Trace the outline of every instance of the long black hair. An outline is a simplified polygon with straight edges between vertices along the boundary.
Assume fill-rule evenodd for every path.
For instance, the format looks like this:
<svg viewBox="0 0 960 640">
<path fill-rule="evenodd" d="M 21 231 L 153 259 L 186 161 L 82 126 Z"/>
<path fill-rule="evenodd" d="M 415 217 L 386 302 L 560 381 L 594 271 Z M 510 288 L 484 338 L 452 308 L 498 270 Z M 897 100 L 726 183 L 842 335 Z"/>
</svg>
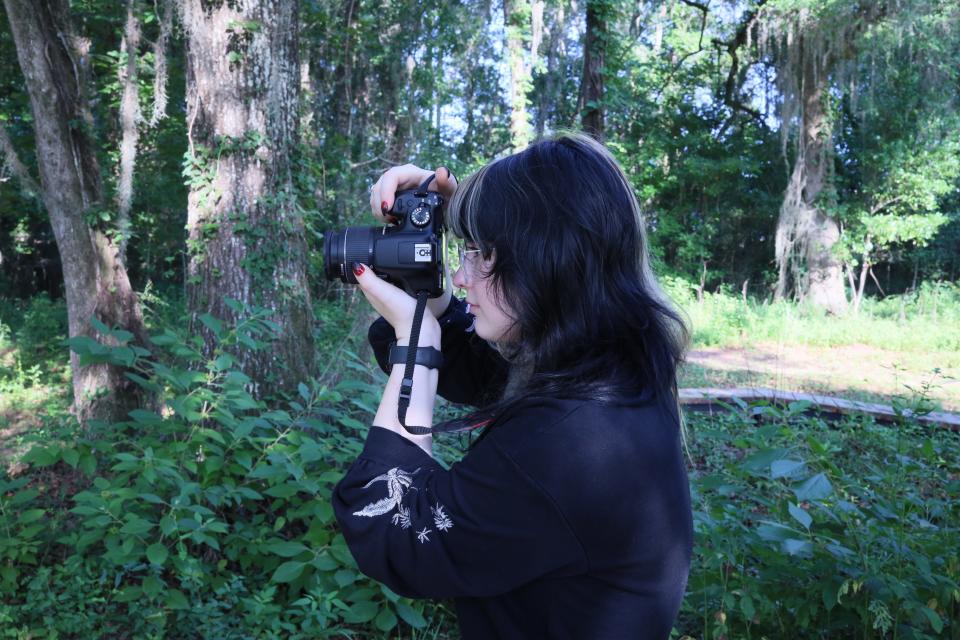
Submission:
<svg viewBox="0 0 960 640">
<path fill-rule="evenodd" d="M 498 347 L 505 357 L 523 365 L 524 375 L 507 385 L 507 394 L 486 410 L 494 414 L 518 398 L 533 395 L 552 395 L 614 401 L 648 391 L 676 406 L 676 374 L 690 336 L 682 317 L 663 293 L 651 271 L 643 222 L 638 202 L 622 169 L 606 147 L 584 134 L 566 133 L 534 143 L 524 150 L 491 163 L 463 181 L 450 202 L 447 216 L 452 233 L 476 244 L 485 260 L 494 259 L 489 272 L 480 276 L 492 278 L 492 290 L 504 309 L 512 310 L 515 341 Z"/>
</svg>

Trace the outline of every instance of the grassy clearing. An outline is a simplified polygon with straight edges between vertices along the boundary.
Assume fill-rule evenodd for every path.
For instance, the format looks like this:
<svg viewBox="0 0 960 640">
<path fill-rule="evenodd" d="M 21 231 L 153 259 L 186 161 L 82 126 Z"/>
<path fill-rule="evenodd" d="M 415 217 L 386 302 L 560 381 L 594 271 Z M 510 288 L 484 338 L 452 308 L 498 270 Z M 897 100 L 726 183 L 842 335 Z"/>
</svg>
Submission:
<svg viewBox="0 0 960 640">
<path fill-rule="evenodd" d="M 743 299 L 728 292 L 706 293 L 698 300 L 694 288 L 683 280 L 667 279 L 669 293 L 685 311 L 693 329 L 693 345 L 680 379 L 681 387 L 715 387 L 758 386 L 833 394 L 856 399 L 889 403 L 894 398 L 910 398 L 926 387 L 925 395 L 939 409 L 960 411 L 960 286 L 944 283 L 926 283 L 918 292 L 876 300 L 867 300 L 858 315 L 828 316 L 812 308 L 786 303 L 766 303 Z"/>
<path fill-rule="evenodd" d="M 827 346 L 860 344 L 900 353 L 924 354 L 937 361 L 937 366 L 960 367 L 960 285 L 952 283 L 924 283 L 918 291 L 879 300 L 866 299 L 858 315 L 852 312 L 843 316 L 828 316 L 815 308 L 786 302 L 770 303 L 741 298 L 726 290 L 713 293 L 705 292 L 698 301 L 694 286 L 685 280 L 668 278 L 666 282 L 668 293 L 686 312 L 694 329 L 693 340 L 694 347 L 727 346 L 745 346 L 757 343 Z"/>
</svg>

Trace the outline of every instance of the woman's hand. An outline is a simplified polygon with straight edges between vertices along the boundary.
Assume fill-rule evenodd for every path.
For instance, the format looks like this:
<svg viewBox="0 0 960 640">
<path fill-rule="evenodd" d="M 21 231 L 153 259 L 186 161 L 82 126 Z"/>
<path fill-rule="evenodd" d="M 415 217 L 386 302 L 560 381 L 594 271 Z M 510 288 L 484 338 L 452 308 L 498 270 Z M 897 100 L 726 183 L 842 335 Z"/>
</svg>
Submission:
<svg viewBox="0 0 960 640">
<path fill-rule="evenodd" d="M 395 222 L 395 218 L 386 213 L 393 207 L 396 191 L 406 189 L 416 188 L 433 173 L 435 177 L 427 187 L 440 192 L 448 204 L 459 184 L 446 167 L 439 167 L 432 172 L 409 163 L 391 168 L 381 175 L 370 191 L 370 203 L 374 218 L 383 223 Z M 450 269 L 445 263 L 445 291 L 440 297 L 428 299 L 427 308 L 434 318 L 439 318 L 448 307 L 452 294 Z M 391 322 L 399 336 L 401 330 Z M 410 326 L 408 322 L 404 331 L 409 332 Z M 391 321 L 386 315 L 381 313 L 386 318 Z"/>
<path fill-rule="evenodd" d="M 370 191 L 370 205 L 375 218 L 384 222 L 391 222 L 386 213 L 393 207 L 396 191 L 417 187 L 432 174 L 436 176 L 427 187 L 431 190 L 435 190 L 442 194 L 447 202 L 452 198 L 457 186 L 457 181 L 446 167 L 439 167 L 433 172 L 417 167 L 411 163 L 391 168 L 381 175 Z"/>
<path fill-rule="evenodd" d="M 416 306 L 417 300 L 401 289 L 379 278 L 368 265 L 355 263 L 354 272 L 359 286 L 367 299 L 377 312 L 393 327 L 397 337 L 397 345 L 408 345 Z M 440 327 L 435 317 L 430 313 L 424 313 L 418 342 L 419 346 L 433 346 L 438 348 L 440 343 Z"/>
</svg>

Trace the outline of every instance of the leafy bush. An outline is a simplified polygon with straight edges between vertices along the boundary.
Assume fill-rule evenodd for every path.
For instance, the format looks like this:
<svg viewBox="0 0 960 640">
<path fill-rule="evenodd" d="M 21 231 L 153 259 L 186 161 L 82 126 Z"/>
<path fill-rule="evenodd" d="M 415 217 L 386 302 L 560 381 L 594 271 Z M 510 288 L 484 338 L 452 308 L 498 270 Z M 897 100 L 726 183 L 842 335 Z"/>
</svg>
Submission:
<svg viewBox="0 0 960 640">
<path fill-rule="evenodd" d="M 796 403 L 785 411 L 766 405 L 724 416 L 692 417 L 693 435 L 690 441 L 696 536 L 695 558 L 679 627 L 688 634 L 703 638 L 749 637 L 909 638 L 958 637 L 960 618 L 960 434 L 903 421 L 900 425 L 882 426 L 863 416 L 831 425 L 816 417 L 805 416 L 808 404 Z"/>
<path fill-rule="evenodd" d="M 242 344 L 263 348 L 273 330 L 265 310 L 254 310 L 236 328 L 228 329 L 210 315 L 200 318 L 220 338 L 220 348 L 210 362 L 201 358 L 198 341 L 167 329 L 153 338 L 156 354 L 129 344 L 130 333 L 98 326 L 121 343 L 111 348 L 84 337 L 68 341 L 84 363 L 106 361 L 128 365 L 128 377 L 157 397 L 156 408 L 131 411 L 129 422 L 90 425 L 86 433 L 65 431 L 59 442 L 39 442 L 22 458 L 31 471 L 16 478 L 0 476 L 0 637 L 237 637 L 380 637 L 401 627 L 426 628 L 425 604 L 405 599 L 360 574 L 335 526 L 330 499 L 331 488 L 360 450 L 370 410 L 376 404 L 383 381 L 349 380 L 333 389 L 302 383 L 297 398 L 282 408 L 268 408 L 249 394 L 250 380 L 238 370 L 230 351 Z M 429 608 L 429 617 L 444 617 L 443 609 Z"/>
</svg>

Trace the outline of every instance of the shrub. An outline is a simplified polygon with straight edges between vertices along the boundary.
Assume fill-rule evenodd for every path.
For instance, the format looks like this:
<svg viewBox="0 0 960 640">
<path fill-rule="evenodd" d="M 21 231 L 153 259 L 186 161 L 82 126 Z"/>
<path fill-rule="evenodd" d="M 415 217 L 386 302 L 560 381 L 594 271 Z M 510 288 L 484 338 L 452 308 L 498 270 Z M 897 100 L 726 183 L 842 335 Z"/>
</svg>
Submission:
<svg viewBox="0 0 960 640">
<path fill-rule="evenodd" d="M 0 477 L 0 622 L 8 637 L 272 637 L 381 636 L 402 626 L 425 628 L 424 604 L 402 598 L 361 575 L 337 530 L 330 501 L 331 488 L 359 452 L 370 406 L 375 406 L 383 381 L 347 380 L 334 389 L 301 383 L 297 397 L 282 408 L 270 408 L 247 392 L 251 381 L 237 369 L 231 350 L 242 344 L 263 348 L 273 331 L 265 310 L 253 310 L 236 328 L 227 328 L 210 316 L 200 318 L 220 339 L 218 351 L 209 362 L 200 357 L 198 340 L 167 329 L 153 337 L 156 353 L 128 344 L 130 333 L 98 326 L 121 343 L 113 348 L 83 337 L 68 341 L 84 363 L 103 361 L 126 364 L 129 378 L 157 396 L 156 408 L 131 411 L 129 422 L 90 425 L 87 432 L 65 431 L 58 442 L 39 442 L 22 458 L 31 471 L 17 478 Z M 429 617 L 444 615 L 431 606 Z"/>
</svg>

